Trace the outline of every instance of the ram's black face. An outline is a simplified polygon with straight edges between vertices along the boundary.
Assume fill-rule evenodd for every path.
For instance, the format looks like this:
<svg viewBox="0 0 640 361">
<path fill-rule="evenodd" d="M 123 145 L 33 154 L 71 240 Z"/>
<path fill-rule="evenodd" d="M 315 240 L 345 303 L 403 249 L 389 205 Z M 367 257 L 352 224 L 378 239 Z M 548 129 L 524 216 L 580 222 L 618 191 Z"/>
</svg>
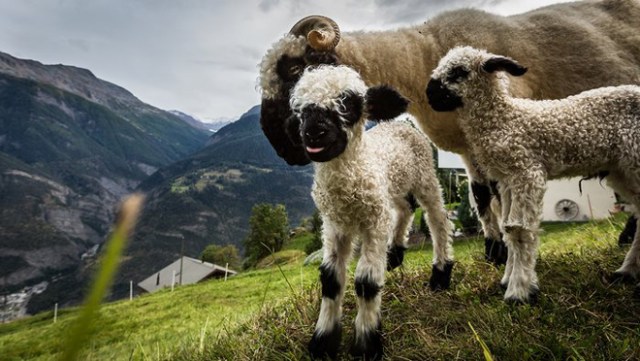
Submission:
<svg viewBox="0 0 640 361">
<path fill-rule="evenodd" d="M 348 137 L 346 132 L 342 126 L 342 121 L 334 111 L 312 105 L 303 109 L 297 123 L 299 128 L 299 139 L 306 154 L 309 159 L 315 162 L 325 162 L 334 159 L 344 152 L 348 143 Z M 291 118 L 292 123 L 297 119 Z M 295 135 L 291 138 L 295 141 Z M 290 127 L 296 128 L 290 124 Z"/>
<path fill-rule="evenodd" d="M 279 94 L 272 98 L 262 98 L 260 123 L 263 131 L 272 146 L 275 150 L 279 157 L 283 158 L 289 165 L 307 165 L 310 161 L 304 148 L 300 145 L 292 143 L 286 132 L 286 121 L 292 114 L 289 104 L 289 96 L 291 91 L 307 66 L 321 64 L 337 64 L 338 60 L 336 54 L 332 52 L 319 52 L 308 47 L 303 57 L 291 57 L 285 54 L 281 56 L 276 65 L 276 72 L 281 83 Z"/>
</svg>

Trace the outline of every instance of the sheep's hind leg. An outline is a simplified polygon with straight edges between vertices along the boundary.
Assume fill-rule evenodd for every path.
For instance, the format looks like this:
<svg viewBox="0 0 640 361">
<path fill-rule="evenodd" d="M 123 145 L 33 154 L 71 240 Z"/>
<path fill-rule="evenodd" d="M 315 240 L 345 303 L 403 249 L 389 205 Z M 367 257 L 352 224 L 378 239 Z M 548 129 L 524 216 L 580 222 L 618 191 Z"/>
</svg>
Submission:
<svg viewBox="0 0 640 361">
<path fill-rule="evenodd" d="M 613 277 L 615 280 L 632 281 L 636 280 L 640 274 L 640 233 L 637 228 L 640 228 L 640 220 L 637 220 L 636 232 L 634 236 L 633 242 L 629 250 L 625 256 L 622 266 L 617 270 L 615 272 Z"/>
<path fill-rule="evenodd" d="M 363 238 L 360 258 L 355 271 L 355 290 L 357 298 L 358 311 L 355 322 L 355 338 L 351 350 L 351 355 L 355 358 L 367 360 L 381 360 L 383 355 L 383 342 L 381 316 L 381 290 L 383 286 L 386 257 L 386 237 L 381 235 Z"/>
<path fill-rule="evenodd" d="M 392 270 L 402 265 L 404 258 L 405 251 L 407 250 L 407 241 L 409 226 L 413 218 L 413 213 L 417 207 L 415 198 L 411 194 L 405 199 L 399 200 L 395 202 L 395 207 L 396 213 L 394 235 L 387 249 L 387 270 Z"/>
<path fill-rule="evenodd" d="M 636 210 L 635 216 L 636 220 L 636 228 L 631 246 L 626 255 L 621 267 L 615 271 L 611 278 L 614 281 L 620 281 L 631 282 L 636 280 L 640 274 L 640 219 L 638 219 L 638 212 L 640 212 L 640 193 L 637 192 L 639 182 L 637 177 L 630 177 L 612 172 L 607 178 L 607 183 L 610 186 L 635 206 Z"/>
<path fill-rule="evenodd" d="M 341 313 L 341 307 L 345 286 L 346 270 L 351 254 L 351 240 L 339 233 L 326 220 L 323 229 L 323 246 L 324 252 L 323 261 L 320 267 L 320 277 L 322 289 L 322 298 L 319 316 L 314 333 L 308 345 L 308 349 L 312 357 L 322 359 L 326 356 L 336 360 L 339 351 L 341 336 L 341 327 L 340 323 Z"/>
<path fill-rule="evenodd" d="M 416 192 L 416 196 L 423 210 L 423 215 L 429 228 L 432 240 L 433 248 L 433 259 L 432 274 L 429 283 L 431 290 L 444 290 L 450 287 L 453 266 L 452 233 L 452 227 L 447 215 L 437 181 L 435 175 L 423 180 L 423 188 Z"/>
</svg>

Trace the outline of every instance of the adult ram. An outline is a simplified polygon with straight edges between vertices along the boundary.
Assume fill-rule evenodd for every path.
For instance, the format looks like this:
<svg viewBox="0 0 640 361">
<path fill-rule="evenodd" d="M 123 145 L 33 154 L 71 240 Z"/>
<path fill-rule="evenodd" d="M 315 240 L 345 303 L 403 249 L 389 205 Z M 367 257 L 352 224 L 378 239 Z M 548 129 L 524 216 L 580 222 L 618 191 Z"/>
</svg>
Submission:
<svg viewBox="0 0 640 361">
<path fill-rule="evenodd" d="M 434 112 L 428 104 L 424 89 L 439 59 L 455 46 L 470 45 L 527 62 L 531 70 L 527 77 L 512 79 L 510 93 L 517 97 L 540 99 L 557 99 L 598 87 L 623 84 L 640 84 L 640 0 L 601 0 L 556 4 L 521 14 L 504 17 L 473 9 L 466 9 L 446 12 L 422 24 L 388 31 L 341 33 L 337 24 L 331 19 L 321 16 L 312 16 L 302 19 L 266 53 L 261 63 L 260 84 L 262 95 L 261 127 L 278 155 L 294 166 L 310 163 L 302 147 L 290 141 L 285 131 L 285 120 L 290 117 L 289 94 L 306 67 L 321 64 L 344 64 L 356 69 L 369 87 L 387 83 L 412 101 L 408 111 L 417 119 L 421 128 L 439 148 L 461 154 L 472 180 L 470 187 L 484 231 L 487 259 L 499 263 L 506 262 L 506 249 L 502 243 L 498 223 L 499 212 L 492 212 L 492 205 L 492 182 L 477 165 L 464 138 L 455 114 Z"/>
</svg>

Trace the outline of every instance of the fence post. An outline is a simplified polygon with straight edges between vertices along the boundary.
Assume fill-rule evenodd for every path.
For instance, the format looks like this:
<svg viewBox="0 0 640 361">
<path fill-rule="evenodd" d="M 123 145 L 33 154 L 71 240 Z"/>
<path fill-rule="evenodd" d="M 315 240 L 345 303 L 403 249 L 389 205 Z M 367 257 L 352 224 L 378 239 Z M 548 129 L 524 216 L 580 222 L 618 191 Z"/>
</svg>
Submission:
<svg viewBox="0 0 640 361">
<path fill-rule="evenodd" d="M 130 302 L 133 298 L 133 289 L 132 280 L 130 280 Z"/>
<path fill-rule="evenodd" d="M 173 274 L 172 278 L 171 289 L 172 293 L 174 290 L 175 280 L 176 272 L 177 271 L 173 270 Z"/>
<path fill-rule="evenodd" d="M 229 263 L 227 261 L 225 268 L 225 276 L 224 280 L 225 282 L 227 281 L 228 267 Z"/>
<path fill-rule="evenodd" d="M 54 308 L 54 321 L 52 322 L 56 323 L 57 321 L 58 305 L 58 303 L 55 303 Z"/>
</svg>

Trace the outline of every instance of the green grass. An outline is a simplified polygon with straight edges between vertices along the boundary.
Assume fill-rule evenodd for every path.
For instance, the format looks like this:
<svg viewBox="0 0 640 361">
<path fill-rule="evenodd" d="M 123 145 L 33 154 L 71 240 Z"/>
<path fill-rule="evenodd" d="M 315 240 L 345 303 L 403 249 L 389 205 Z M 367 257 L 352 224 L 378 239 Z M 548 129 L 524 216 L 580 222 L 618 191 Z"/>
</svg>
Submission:
<svg viewBox="0 0 640 361">
<path fill-rule="evenodd" d="M 304 252 L 307 244 L 311 242 L 313 235 L 311 232 L 305 231 L 293 237 L 284 245 L 283 250 L 299 250 Z"/>
<path fill-rule="evenodd" d="M 450 291 L 432 293 L 425 284 L 431 272 L 431 252 L 429 246 L 419 247 L 408 253 L 403 267 L 387 274 L 382 306 L 384 323 L 385 351 L 393 360 L 423 360 L 427 359 L 480 360 L 486 351 L 496 360 L 628 360 L 640 358 L 640 306 L 632 297 L 633 286 L 627 285 L 609 285 L 603 278 L 619 266 L 626 252 L 614 243 L 625 221 L 619 217 L 612 221 L 577 224 L 548 224 L 541 237 L 540 258 L 537 268 L 541 284 L 541 299 L 537 306 L 511 306 L 502 301 L 503 292 L 498 284 L 502 271 L 482 261 L 483 243 L 479 238 L 454 244 L 457 259 Z M 95 333 L 81 356 L 82 360 L 307 360 L 305 348 L 317 317 L 320 299 L 317 266 L 302 267 L 295 264 L 243 273 L 224 282 L 217 280 L 156 293 L 103 306 L 95 323 Z M 61 311 L 57 324 L 52 324 L 52 311 L 0 326 L 0 360 L 51 360 L 59 357 L 63 347 L 62 337 L 79 314 L 74 309 Z M 344 308 L 344 326 L 343 343 L 345 350 L 353 334 L 352 326 L 356 311 L 351 270 Z"/>
</svg>

